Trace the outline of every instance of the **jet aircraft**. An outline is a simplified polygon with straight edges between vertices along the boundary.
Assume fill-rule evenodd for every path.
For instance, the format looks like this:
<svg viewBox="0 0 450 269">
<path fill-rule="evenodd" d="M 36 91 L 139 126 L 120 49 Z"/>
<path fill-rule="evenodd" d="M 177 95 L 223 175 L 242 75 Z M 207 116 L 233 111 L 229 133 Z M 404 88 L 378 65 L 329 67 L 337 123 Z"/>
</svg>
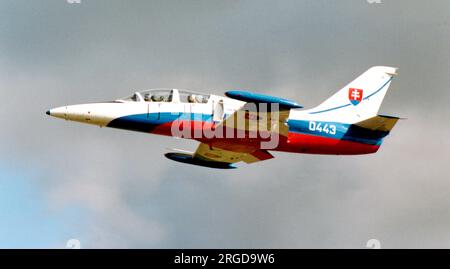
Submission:
<svg viewBox="0 0 450 269">
<path fill-rule="evenodd" d="M 205 167 L 227 169 L 236 168 L 235 164 L 240 162 L 253 163 L 274 158 L 270 151 L 311 154 L 342 155 L 354 155 L 375 153 L 400 118 L 377 114 L 397 69 L 392 67 L 376 66 L 368 70 L 316 107 L 305 109 L 295 101 L 277 97 L 240 90 L 227 91 L 224 96 L 213 95 L 178 89 L 157 89 L 138 91 L 127 97 L 107 102 L 63 106 L 47 110 L 48 115 L 66 120 L 153 134 L 178 137 L 197 140 L 200 144 L 194 153 L 178 150 L 164 154 L 171 160 Z"/>
</svg>

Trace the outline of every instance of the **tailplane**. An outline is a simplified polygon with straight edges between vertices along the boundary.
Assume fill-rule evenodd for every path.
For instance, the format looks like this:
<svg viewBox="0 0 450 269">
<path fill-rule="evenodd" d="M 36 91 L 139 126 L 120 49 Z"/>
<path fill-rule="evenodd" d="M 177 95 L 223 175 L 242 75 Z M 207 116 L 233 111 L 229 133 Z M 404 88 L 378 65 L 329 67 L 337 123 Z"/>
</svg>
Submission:
<svg viewBox="0 0 450 269">
<path fill-rule="evenodd" d="M 389 133 L 393 128 L 397 122 L 400 118 L 391 116 L 378 115 L 378 116 L 373 117 L 368 119 L 354 124 L 355 125 L 369 130 L 376 131 L 385 132 Z"/>
<path fill-rule="evenodd" d="M 381 145 L 383 138 L 387 136 L 395 126 L 397 122 L 400 118 L 396 117 L 388 116 L 377 115 L 377 116 L 367 119 L 363 121 L 352 124 L 345 133 L 344 138 L 350 140 L 364 143 L 369 144 L 377 145 Z"/>
</svg>

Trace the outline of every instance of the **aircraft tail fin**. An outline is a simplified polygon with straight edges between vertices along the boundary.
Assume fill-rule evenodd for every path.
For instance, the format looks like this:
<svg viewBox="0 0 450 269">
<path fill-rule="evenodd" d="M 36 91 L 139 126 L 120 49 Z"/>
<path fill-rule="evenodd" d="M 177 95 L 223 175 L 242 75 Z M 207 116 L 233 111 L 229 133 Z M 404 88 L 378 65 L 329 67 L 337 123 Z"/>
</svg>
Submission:
<svg viewBox="0 0 450 269">
<path fill-rule="evenodd" d="M 375 66 L 365 72 L 318 106 L 311 110 L 310 114 L 321 114 L 325 118 L 348 123 L 354 123 L 366 120 L 376 116 L 393 78 L 396 74 L 397 68 L 380 66 Z"/>
</svg>

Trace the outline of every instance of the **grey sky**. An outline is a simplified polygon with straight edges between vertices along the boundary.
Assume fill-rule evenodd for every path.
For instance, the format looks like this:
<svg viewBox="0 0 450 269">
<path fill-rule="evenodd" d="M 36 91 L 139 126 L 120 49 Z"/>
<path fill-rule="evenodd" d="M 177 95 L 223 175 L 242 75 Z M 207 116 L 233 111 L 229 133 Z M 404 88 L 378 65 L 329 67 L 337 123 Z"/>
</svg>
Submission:
<svg viewBox="0 0 450 269">
<path fill-rule="evenodd" d="M 3 100 L 0 150 L 1 186 L 14 185 L 16 170 L 36 195 L 29 202 L 39 204 L 39 214 L 27 218 L 27 225 L 11 227 L 21 222 L 22 203 L 0 206 L 1 219 L 7 219 L 11 211 L 18 212 L 17 222 L 0 220 L 0 230 L 11 229 L 13 234 L 0 239 L 0 247 L 18 246 L 63 247 L 68 237 L 80 238 L 84 247 L 156 247 L 309 248 L 365 247 L 367 239 L 378 238 L 384 247 L 450 247 L 450 140 L 449 135 L 450 106 L 450 1 L 402 1 L 382 0 L 382 4 L 369 4 L 364 0 L 332 1 L 234 1 L 152 1 L 82 0 L 81 4 L 69 4 L 63 0 L 2 0 L 0 4 L 0 89 Z M 171 87 L 192 89 L 220 94 L 229 89 L 247 89 L 296 100 L 307 107 L 316 105 L 373 65 L 395 66 L 400 68 L 382 107 L 381 113 L 409 118 L 399 123 L 376 155 L 349 157 L 298 155 L 275 153 L 276 159 L 240 168 L 235 171 L 218 171 L 171 162 L 163 157 L 167 147 L 195 149 L 195 142 L 109 129 L 102 129 L 47 117 L 44 113 L 48 108 L 62 105 L 109 100 L 124 96 L 136 89 Z M 27 233 L 29 242 L 17 243 Z"/>
</svg>

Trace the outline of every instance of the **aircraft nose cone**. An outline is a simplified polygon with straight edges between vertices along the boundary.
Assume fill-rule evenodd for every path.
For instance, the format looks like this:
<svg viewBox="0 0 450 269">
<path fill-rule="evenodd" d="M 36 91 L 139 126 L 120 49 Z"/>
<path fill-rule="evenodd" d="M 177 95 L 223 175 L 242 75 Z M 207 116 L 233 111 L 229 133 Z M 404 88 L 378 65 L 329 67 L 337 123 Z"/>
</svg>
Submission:
<svg viewBox="0 0 450 269">
<path fill-rule="evenodd" d="M 67 119 L 67 113 L 68 115 L 67 108 L 68 107 L 56 107 L 58 108 L 53 108 L 47 111 L 46 110 L 46 114 L 57 118 Z"/>
</svg>

